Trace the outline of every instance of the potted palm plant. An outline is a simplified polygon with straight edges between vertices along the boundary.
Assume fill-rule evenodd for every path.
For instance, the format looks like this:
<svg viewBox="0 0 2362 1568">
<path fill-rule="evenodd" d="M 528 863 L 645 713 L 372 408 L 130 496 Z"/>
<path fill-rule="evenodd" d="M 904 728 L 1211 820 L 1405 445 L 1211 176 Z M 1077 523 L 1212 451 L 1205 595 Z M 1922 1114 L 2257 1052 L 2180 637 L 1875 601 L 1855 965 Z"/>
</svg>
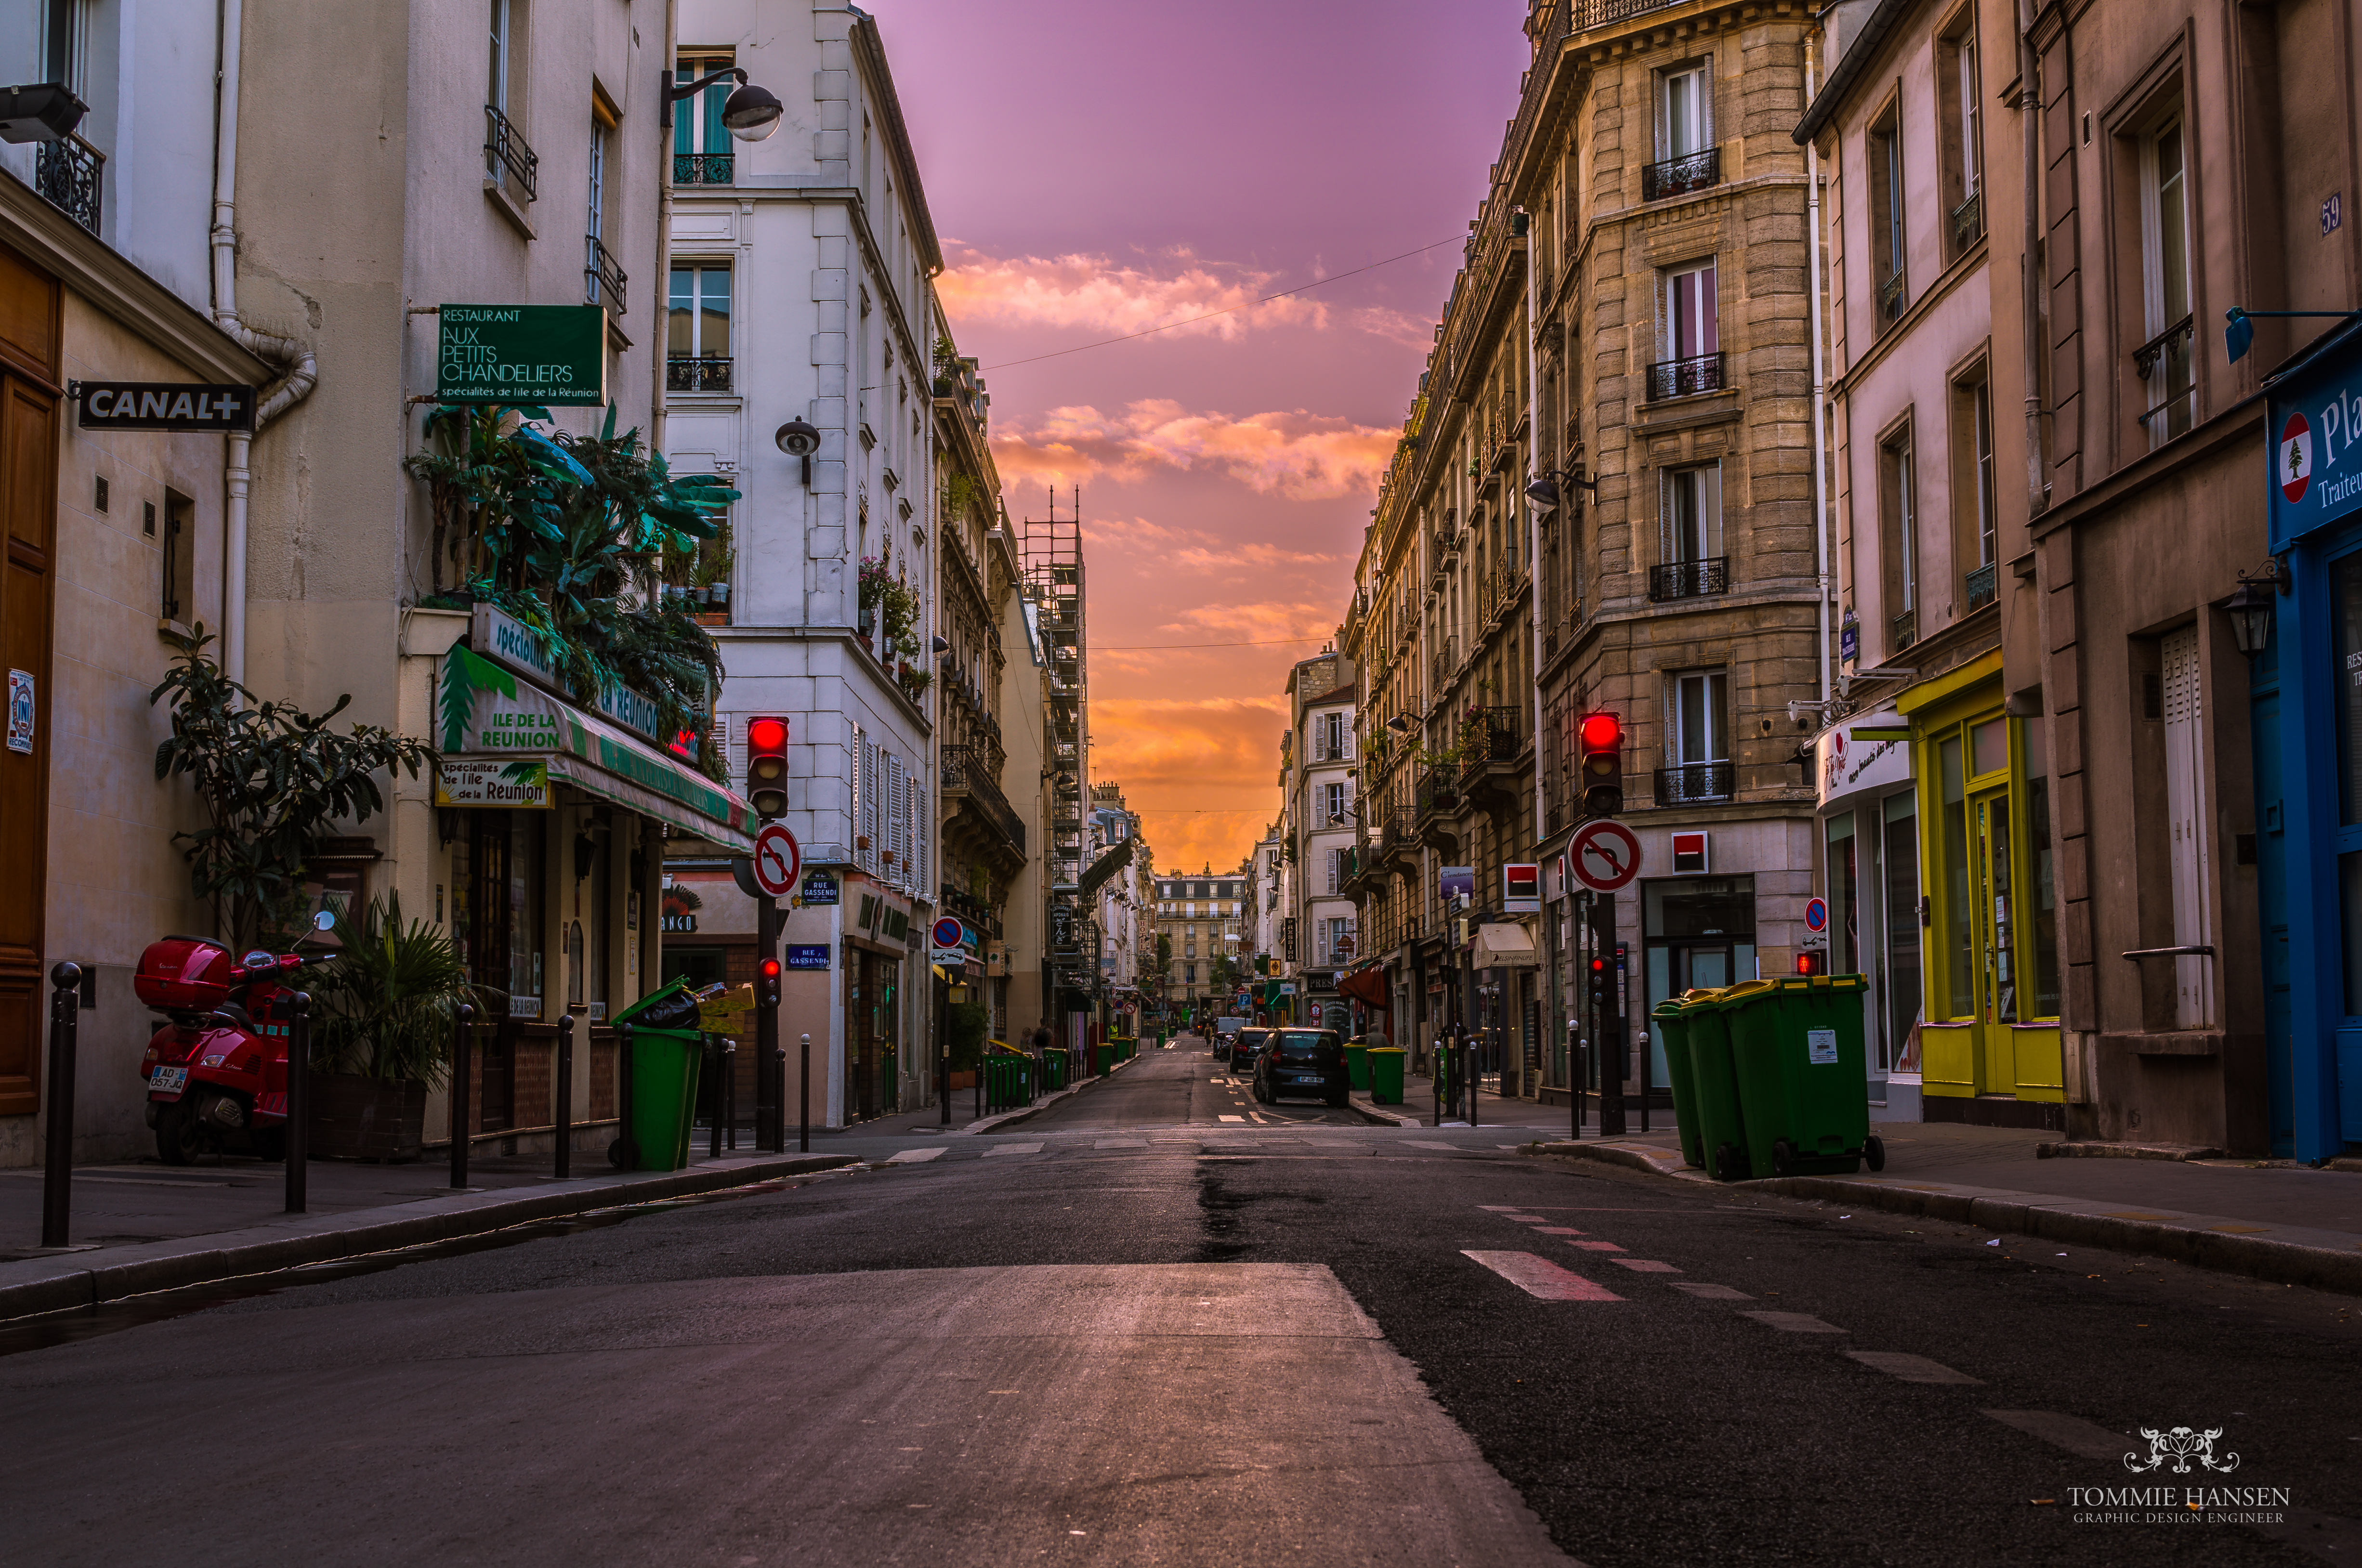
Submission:
<svg viewBox="0 0 2362 1568">
<path fill-rule="evenodd" d="M 334 927 L 343 950 L 314 979 L 315 1032 L 311 1150 L 315 1156 L 403 1161 L 416 1158 L 422 1147 L 425 1098 L 448 1077 L 458 1004 L 479 1001 L 456 943 L 438 927 L 424 922 L 403 922 L 398 894 L 383 901 L 370 900 L 357 920 L 347 911 Z"/>
</svg>

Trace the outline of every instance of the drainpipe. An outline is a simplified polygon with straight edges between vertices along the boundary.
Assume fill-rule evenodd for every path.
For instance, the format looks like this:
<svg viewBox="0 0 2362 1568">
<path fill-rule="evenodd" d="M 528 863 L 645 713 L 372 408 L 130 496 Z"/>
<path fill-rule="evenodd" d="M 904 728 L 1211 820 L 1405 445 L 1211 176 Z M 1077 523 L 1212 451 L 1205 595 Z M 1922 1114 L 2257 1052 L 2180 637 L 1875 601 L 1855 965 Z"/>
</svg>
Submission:
<svg viewBox="0 0 2362 1568">
<path fill-rule="evenodd" d="M 2029 517 L 2039 515 L 2045 508 L 2041 386 L 2039 370 L 2040 343 L 2038 254 L 2040 243 L 2039 172 L 2039 95 L 2036 65 L 2029 37 L 2032 22 L 2030 0 L 2018 0 L 2016 44 L 2020 83 L 2021 136 L 2023 155 L 2022 323 Z"/>
<path fill-rule="evenodd" d="M 1540 513 L 1529 497 L 1525 509 L 1529 519 L 1529 619 L 1533 753 L 1535 853 L 1539 856 L 1547 823 L 1542 730 L 1543 710 L 1540 681 L 1542 655 L 1543 617 L 1542 613 L 1543 583 L 1539 554 Z M 1539 453 L 1541 433 L 1539 391 L 1539 277 L 1535 263 L 1536 243 L 1529 215 L 1527 246 L 1527 332 L 1529 483 L 1539 478 Z M 1562 505 L 1572 511 L 1572 483 L 1561 499 Z"/>
<path fill-rule="evenodd" d="M 1829 707 L 1833 692 L 1830 644 L 1832 591 L 1829 490 L 1827 473 L 1826 419 L 1827 392 L 1821 299 L 1823 217 L 1816 138 L 1808 142 L 1808 308 L 1810 319 L 1812 392 L 1811 440 L 1813 445 L 1817 584 L 1816 611 L 1819 718 L 1824 726 L 1832 721 Z M 1807 29 L 1805 38 L 1804 103 L 1808 114 L 1816 94 L 1816 29 Z"/>
<path fill-rule="evenodd" d="M 649 452 L 660 455 L 667 451 L 667 371 L 666 337 L 669 292 L 669 232 L 673 204 L 669 180 L 673 138 L 670 96 L 676 72 L 678 21 L 678 0 L 667 0 L 665 10 L 664 53 L 661 70 L 662 90 L 658 101 L 659 149 L 655 288 L 657 305 L 651 331 L 652 397 L 649 417 Z M 694 108 L 690 104 L 682 112 Z"/>
<path fill-rule="evenodd" d="M 240 321 L 236 302 L 236 165 L 242 0 L 220 0 L 217 15 L 216 112 L 214 210 L 210 236 L 214 322 L 240 346 L 279 369 L 281 374 L 259 393 L 252 432 L 228 434 L 225 471 L 225 557 L 222 667 L 229 680 L 245 680 L 250 452 L 252 439 L 270 421 L 311 392 L 318 379 L 312 349 L 293 339 L 256 330 Z"/>
</svg>

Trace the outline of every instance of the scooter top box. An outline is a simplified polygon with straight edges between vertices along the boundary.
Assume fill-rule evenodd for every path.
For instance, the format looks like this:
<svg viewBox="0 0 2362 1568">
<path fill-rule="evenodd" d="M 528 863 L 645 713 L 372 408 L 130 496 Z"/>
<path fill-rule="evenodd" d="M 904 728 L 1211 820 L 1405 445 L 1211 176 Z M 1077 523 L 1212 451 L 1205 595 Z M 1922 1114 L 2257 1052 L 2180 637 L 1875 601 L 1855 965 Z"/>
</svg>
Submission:
<svg viewBox="0 0 2362 1568">
<path fill-rule="evenodd" d="M 150 944 L 143 953 L 134 977 L 135 993 L 144 1005 L 171 1011 L 209 1011 L 227 999 L 236 968 L 230 952 L 218 943 L 199 937 L 173 936 Z"/>
</svg>

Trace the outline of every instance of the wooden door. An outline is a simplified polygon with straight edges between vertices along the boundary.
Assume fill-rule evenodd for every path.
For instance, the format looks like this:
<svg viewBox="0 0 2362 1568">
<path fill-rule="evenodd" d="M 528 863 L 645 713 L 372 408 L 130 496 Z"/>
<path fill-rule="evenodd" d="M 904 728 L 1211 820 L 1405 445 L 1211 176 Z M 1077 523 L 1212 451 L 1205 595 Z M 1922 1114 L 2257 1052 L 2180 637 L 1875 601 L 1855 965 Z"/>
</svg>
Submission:
<svg viewBox="0 0 2362 1568">
<path fill-rule="evenodd" d="M 0 247 L 0 530 L 5 530 L 6 557 L 0 563 L 0 662 L 13 688 L 30 681 L 34 720 L 30 735 L 0 750 L 0 1115 L 29 1115 L 37 1110 L 43 1024 L 46 845 L 50 720 L 54 692 L 50 663 L 57 475 L 61 402 L 53 378 L 59 351 L 60 296 L 56 282 Z"/>
</svg>

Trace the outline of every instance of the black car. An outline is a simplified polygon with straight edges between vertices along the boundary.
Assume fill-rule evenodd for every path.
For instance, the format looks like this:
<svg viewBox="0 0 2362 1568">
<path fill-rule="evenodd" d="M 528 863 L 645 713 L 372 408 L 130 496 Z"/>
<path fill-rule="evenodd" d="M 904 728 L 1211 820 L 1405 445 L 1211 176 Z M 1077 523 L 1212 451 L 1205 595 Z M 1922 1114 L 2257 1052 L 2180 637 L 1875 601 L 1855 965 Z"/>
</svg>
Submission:
<svg viewBox="0 0 2362 1568">
<path fill-rule="evenodd" d="M 1258 1054 L 1253 1071 L 1253 1094 L 1257 1101 L 1269 1105 L 1284 1098 L 1319 1099 L 1333 1108 L 1347 1105 L 1351 1080 L 1342 1036 L 1333 1030 L 1283 1028 L 1264 1032 L 1269 1037 Z"/>
<path fill-rule="evenodd" d="M 1230 1072 L 1233 1076 L 1253 1073 L 1258 1057 L 1274 1031 L 1258 1027 L 1247 1027 L 1238 1032 L 1229 1053 Z"/>
</svg>

